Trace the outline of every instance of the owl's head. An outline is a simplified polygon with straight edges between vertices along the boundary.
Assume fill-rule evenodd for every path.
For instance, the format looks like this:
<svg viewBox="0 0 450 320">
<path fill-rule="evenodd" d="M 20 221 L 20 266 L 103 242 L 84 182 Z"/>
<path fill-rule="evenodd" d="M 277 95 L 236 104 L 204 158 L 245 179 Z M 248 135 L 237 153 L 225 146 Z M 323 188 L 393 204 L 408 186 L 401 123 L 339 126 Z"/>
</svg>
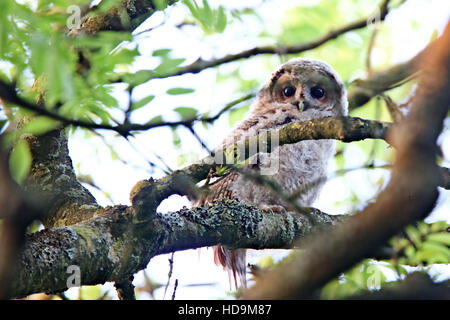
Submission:
<svg viewBox="0 0 450 320">
<path fill-rule="evenodd" d="M 281 112 L 290 114 L 288 116 L 301 120 L 307 120 L 320 117 L 346 115 L 348 102 L 347 101 L 345 86 L 336 72 L 326 63 L 318 60 L 301 58 L 294 58 L 282 65 L 273 74 L 269 81 L 260 89 L 257 102 L 253 111 L 255 113 L 269 112 L 273 113 L 277 113 Z"/>
</svg>

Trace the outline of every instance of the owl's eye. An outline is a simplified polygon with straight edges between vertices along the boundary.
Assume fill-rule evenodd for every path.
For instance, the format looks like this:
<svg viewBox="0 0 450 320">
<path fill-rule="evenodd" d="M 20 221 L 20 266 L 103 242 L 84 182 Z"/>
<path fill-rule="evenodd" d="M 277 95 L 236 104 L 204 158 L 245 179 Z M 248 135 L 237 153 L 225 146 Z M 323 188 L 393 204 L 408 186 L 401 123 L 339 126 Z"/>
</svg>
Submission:
<svg viewBox="0 0 450 320">
<path fill-rule="evenodd" d="M 311 88 L 310 93 L 313 98 L 318 99 L 319 99 L 325 96 L 325 91 L 322 87 L 318 86 L 315 86 Z"/>
<path fill-rule="evenodd" d="M 288 86 L 283 89 L 283 95 L 287 97 L 290 97 L 294 95 L 296 91 L 294 87 L 290 86 Z"/>
</svg>

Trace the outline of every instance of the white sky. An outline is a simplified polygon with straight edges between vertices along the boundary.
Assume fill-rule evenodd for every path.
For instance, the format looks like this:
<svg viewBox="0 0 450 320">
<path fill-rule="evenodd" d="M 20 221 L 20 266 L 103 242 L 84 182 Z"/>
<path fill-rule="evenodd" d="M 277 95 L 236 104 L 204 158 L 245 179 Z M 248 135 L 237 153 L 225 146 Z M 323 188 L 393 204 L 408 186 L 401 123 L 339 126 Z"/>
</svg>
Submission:
<svg viewBox="0 0 450 320">
<path fill-rule="evenodd" d="M 164 175 L 161 171 L 151 172 L 147 163 L 148 158 L 160 164 L 153 154 L 158 154 L 172 169 L 177 168 L 177 152 L 172 147 L 172 137 L 170 128 L 158 128 L 138 136 L 133 142 L 135 149 L 122 139 L 112 138 L 109 133 L 103 134 L 126 163 L 112 160 L 108 148 L 97 138 L 85 140 L 82 132 L 77 132 L 70 141 L 70 152 L 75 165 L 85 174 L 90 174 L 101 189 L 110 194 L 115 204 L 129 204 L 128 195 L 136 181 Z M 175 56 L 187 57 L 187 63 L 192 62 L 200 56 L 205 59 L 222 56 L 230 52 L 236 52 L 260 44 L 252 42 L 252 35 L 261 31 L 259 23 L 250 18 L 245 23 L 233 23 L 223 35 L 204 36 L 197 28 L 187 27 L 181 30 L 171 27 L 182 21 L 186 9 L 182 6 L 174 6 L 169 9 L 167 25 L 139 36 L 137 41 L 142 55 L 135 64 L 136 70 L 156 67 L 158 60 L 151 57 L 152 50 L 159 48 L 173 48 Z M 234 94 L 232 86 L 216 84 L 216 74 L 212 68 L 199 74 L 152 81 L 136 89 L 133 97 L 137 100 L 153 93 L 157 96 L 149 105 L 134 114 L 133 121 L 144 122 L 159 114 L 164 107 L 165 120 L 177 120 L 176 114 L 169 111 L 176 106 L 194 106 L 201 111 L 218 110 L 226 103 L 238 97 Z M 413 56 L 426 45 L 435 29 L 442 30 L 450 15 L 450 0 L 408 0 L 401 8 L 390 13 L 385 23 L 391 27 L 391 34 L 387 44 L 394 47 L 392 63 L 403 61 Z M 177 299 L 203 299 L 226 298 L 225 291 L 229 289 L 227 274 L 213 264 L 212 249 L 202 248 L 200 255 L 197 249 L 175 253 L 175 260 L 171 284 L 178 278 Z M 342 207 L 336 208 L 334 203 L 349 196 L 348 185 L 357 185 L 358 196 L 369 201 L 375 193 L 366 180 L 375 180 L 388 174 L 383 170 L 351 172 L 344 177 L 332 179 L 325 186 L 315 206 L 327 212 L 345 213 L 348 208 Z M 275 27 L 285 9 L 301 1 L 291 1 L 273 0 L 262 5 L 260 12 L 264 22 Z M 215 125 L 215 129 L 208 132 L 197 126 L 199 133 L 211 148 L 219 144 L 229 130 L 227 117 L 222 117 Z M 147 270 L 151 278 L 165 285 L 169 269 L 168 254 L 152 258 Z M 431 220 L 450 220 L 450 191 L 442 191 L 438 207 Z M 183 134 L 183 150 L 191 151 L 201 158 L 206 154 L 186 130 Z M 174 211 L 190 203 L 184 198 L 175 196 L 160 205 L 160 212 Z M 163 93 L 171 87 L 196 88 L 195 94 L 169 97 Z M 246 64 L 241 72 L 256 75 L 263 81 L 270 75 L 269 71 Z M 450 166 L 450 141 L 447 124 L 447 132 L 441 139 L 445 156 L 443 166 Z M 352 167 L 361 166 L 366 160 L 357 148 L 351 148 Z M 163 13 L 157 13 L 135 32 L 140 32 L 163 21 Z M 256 0 L 239 1 L 222 1 L 228 6 L 243 7 L 260 3 Z M 90 188 L 101 204 L 111 204 L 100 192 Z M 373 61 L 383 58 L 382 45 L 373 51 Z M 120 102 L 126 103 L 127 96 L 116 91 Z M 410 20 L 420 21 L 420 29 L 414 29 Z M 217 283 L 213 286 L 187 286 L 204 283 Z M 163 290 L 156 290 L 156 298 L 162 299 Z M 173 287 L 169 287 L 166 299 L 171 298 Z M 141 272 L 136 276 L 136 282 L 142 281 Z M 332 164 L 329 169 L 331 174 L 334 169 Z M 231 68 L 234 66 L 226 65 L 222 68 Z M 275 65 L 278 58 L 274 57 Z"/>
</svg>

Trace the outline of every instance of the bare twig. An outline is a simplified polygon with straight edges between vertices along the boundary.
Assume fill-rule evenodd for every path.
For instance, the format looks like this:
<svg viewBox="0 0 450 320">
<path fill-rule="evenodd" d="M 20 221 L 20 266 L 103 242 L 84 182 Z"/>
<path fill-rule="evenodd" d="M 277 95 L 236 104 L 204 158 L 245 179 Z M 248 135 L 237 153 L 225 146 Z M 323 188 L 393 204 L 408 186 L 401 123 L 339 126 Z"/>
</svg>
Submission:
<svg viewBox="0 0 450 320">
<path fill-rule="evenodd" d="M 184 67 L 178 69 L 173 72 L 162 74 L 155 73 L 149 80 L 177 76 L 189 73 L 198 73 L 206 69 L 245 58 L 263 54 L 280 54 L 281 51 L 284 54 L 293 54 L 299 53 L 316 48 L 331 40 L 336 38 L 345 33 L 354 30 L 366 27 L 368 23 L 373 23 L 371 16 L 353 22 L 339 28 L 330 31 L 323 36 L 313 41 L 290 46 L 265 46 L 257 47 L 234 54 L 230 54 L 218 59 L 204 60 L 200 58 L 193 63 Z M 383 21 L 389 12 L 388 5 L 390 0 L 386 0 L 379 6 L 379 21 Z M 122 81 L 121 77 L 118 81 Z"/>
<path fill-rule="evenodd" d="M 411 59 L 405 62 L 393 66 L 383 71 L 373 71 L 371 75 L 368 78 L 355 80 L 348 91 L 349 110 L 352 110 L 363 105 L 372 99 L 372 98 L 381 93 L 394 88 L 416 77 L 420 71 L 419 65 L 422 59 L 428 51 L 429 52 L 434 46 L 434 41 Z"/>
<path fill-rule="evenodd" d="M 381 96 L 385 102 L 388 110 L 394 123 L 398 123 L 402 120 L 404 116 L 403 115 L 399 109 L 399 107 L 389 96 L 385 94 L 381 94 Z"/>
<path fill-rule="evenodd" d="M 175 282 L 173 292 L 171 299 L 171 300 L 175 300 L 175 297 L 176 291 L 178 287 L 178 279 L 175 279 Z"/>
<path fill-rule="evenodd" d="M 369 41 L 366 57 L 366 65 L 367 73 L 369 77 L 372 75 L 372 64 L 371 57 L 373 48 L 375 44 L 375 40 L 379 29 L 378 28 L 376 25 L 372 31 Z"/>
<path fill-rule="evenodd" d="M 166 285 L 164 289 L 163 299 L 164 301 L 167 291 L 168 287 L 170 283 L 170 279 L 171 279 L 173 273 L 174 255 L 175 252 L 173 252 L 172 251 L 171 256 L 168 260 L 169 262 L 169 266 L 168 279 Z"/>
<path fill-rule="evenodd" d="M 135 131 L 143 131 L 158 127 L 167 126 L 175 127 L 180 125 L 189 126 L 198 121 L 211 123 L 216 120 L 224 113 L 236 105 L 242 102 L 250 99 L 254 97 L 254 94 L 248 94 L 240 98 L 229 103 L 214 116 L 210 117 L 206 116 L 195 117 L 190 119 L 186 119 L 170 122 L 163 121 L 154 123 L 140 124 L 126 123 L 113 125 L 101 123 L 89 122 L 83 120 L 71 119 L 63 116 L 51 109 L 30 102 L 19 96 L 14 85 L 12 85 L 0 80 L 0 95 L 4 100 L 39 114 L 53 119 L 59 121 L 64 125 L 71 125 L 88 129 L 102 129 L 114 131 L 123 136 L 126 137 L 130 135 Z M 58 110 L 60 105 L 57 105 L 53 110 Z"/>
</svg>

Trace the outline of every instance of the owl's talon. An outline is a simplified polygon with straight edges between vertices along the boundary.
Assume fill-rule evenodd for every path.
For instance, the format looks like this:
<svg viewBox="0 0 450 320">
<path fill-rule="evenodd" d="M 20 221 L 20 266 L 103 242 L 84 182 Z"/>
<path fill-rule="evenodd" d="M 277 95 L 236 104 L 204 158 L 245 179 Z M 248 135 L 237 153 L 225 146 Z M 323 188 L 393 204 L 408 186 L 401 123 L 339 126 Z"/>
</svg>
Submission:
<svg viewBox="0 0 450 320">
<path fill-rule="evenodd" d="M 263 205 L 259 206 L 260 210 L 269 213 L 284 213 L 286 212 L 286 208 L 280 205 Z"/>
</svg>

